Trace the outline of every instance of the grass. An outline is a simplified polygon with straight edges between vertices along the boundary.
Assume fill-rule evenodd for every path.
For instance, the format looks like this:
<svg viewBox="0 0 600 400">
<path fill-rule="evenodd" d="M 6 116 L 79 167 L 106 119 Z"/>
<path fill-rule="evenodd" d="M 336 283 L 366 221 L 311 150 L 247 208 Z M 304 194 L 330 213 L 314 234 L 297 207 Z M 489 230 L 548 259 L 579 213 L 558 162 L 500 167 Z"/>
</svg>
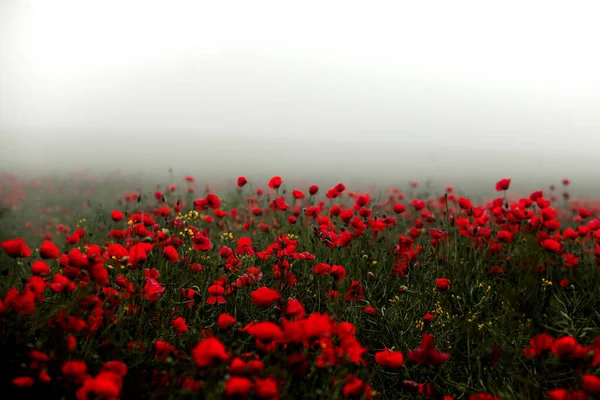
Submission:
<svg viewBox="0 0 600 400">
<path fill-rule="evenodd" d="M 597 208 L 559 198 L 556 192 L 512 198 L 510 189 L 498 191 L 499 198 L 465 207 L 450 188 L 444 193 L 429 193 L 416 187 L 386 190 L 379 198 L 338 186 L 310 195 L 307 188 L 265 187 L 261 196 L 249 184 L 219 197 L 194 193 L 201 187 L 190 179 L 156 193 L 136 189 L 137 181 L 91 182 L 84 175 L 75 180 L 28 182 L 6 174 L 1 182 L 6 210 L 0 221 L 4 252 L 0 256 L 0 311 L 1 357 L 6 367 L 0 383 L 8 397 L 35 396 L 46 398 L 198 398 L 323 399 L 362 398 L 577 399 L 600 394 L 600 293 L 598 286 Z M 58 247 L 56 258 L 39 249 L 45 239 Z M 258 288 L 271 288 L 277 295 L 269 300 Z M 230 327 L 220 323 L 225 313 L 236 320 Z M 138 260 L 140 244 L 147 243 L 147 257 Z M 303 190 L 305 197 L 295 200 L 292 189 Z M 394 204 L 404 204 L 406 211 L 394 212 Z M 123 213 L 124 220 L 112 216 L 113 209 Z M 435 349 L 425 346 L 431 335 Z M 551 336 L 544 343 L 542 332 Z"/>
</svg>

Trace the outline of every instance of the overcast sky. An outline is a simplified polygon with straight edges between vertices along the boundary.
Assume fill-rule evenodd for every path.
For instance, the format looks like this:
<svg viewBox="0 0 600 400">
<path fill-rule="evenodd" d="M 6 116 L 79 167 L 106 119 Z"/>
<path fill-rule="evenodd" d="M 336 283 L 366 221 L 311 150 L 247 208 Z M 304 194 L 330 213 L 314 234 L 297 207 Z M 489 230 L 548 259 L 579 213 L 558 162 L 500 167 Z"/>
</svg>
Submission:
<svg viewBox="0 0 600 400">
<path fill-rule="evenodd" d="M 376 179 L 384 177 L 451 179 L 522 177 L 558 180 L 564 176 L 591 180 L 600 166 L 600 53 L 598 49 L 600 4 L 596 1 L 373 1 L 174 1 L 2 0 L 0 10 L 0 168 L 43 171 L 80 168 L 162 171 L 171 166 L 184 173 L 236 176 L 241 173 Z"/>
</svg>

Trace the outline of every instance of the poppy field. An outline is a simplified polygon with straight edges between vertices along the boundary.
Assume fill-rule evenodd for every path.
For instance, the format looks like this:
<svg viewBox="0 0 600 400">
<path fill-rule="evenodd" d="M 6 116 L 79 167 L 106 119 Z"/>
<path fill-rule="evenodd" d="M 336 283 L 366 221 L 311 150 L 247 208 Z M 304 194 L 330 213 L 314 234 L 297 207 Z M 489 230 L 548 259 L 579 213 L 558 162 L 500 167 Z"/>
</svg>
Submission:
<svg viewBox="0 0 600 400">
<path fill-rule="evenodd" d="M 235 184 L 218 193 L 198 177 L 188 176 L 141 189 L 136 180 L 101 180 L 84 173 L 68 178 L 23 178 L 7 173 L 0 174 L 0 358 L 4 366 L 0 381 L 3 398 L 76 399 L 337 399 L 538 399 L 571 400 L 600 398 L 600 202 L 571 199 L 567 178 L 528 194 L 512 191 L 510 178 L 489 181 L 496 196 L 481 200 L 450 186 L 438 191 L 413 183 L 370 191 L 356 191 L 342 183 L 329 187 L 288 185 L 280 175 L 264 181 L 240 176 Z"/>
</svg>

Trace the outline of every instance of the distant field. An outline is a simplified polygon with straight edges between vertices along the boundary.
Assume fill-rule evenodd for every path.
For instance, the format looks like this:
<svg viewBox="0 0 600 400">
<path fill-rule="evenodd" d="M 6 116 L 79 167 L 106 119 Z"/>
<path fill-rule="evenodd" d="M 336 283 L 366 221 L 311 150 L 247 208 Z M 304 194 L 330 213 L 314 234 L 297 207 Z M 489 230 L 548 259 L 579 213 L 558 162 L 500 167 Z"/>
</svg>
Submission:
<svg viewBox="0 0 600 400">
<path fill-rule="evenodd" d="M 392 187 L 338 183 L 312 185 L 310 178 L 292 183 L 278 177 L 257 180 L 250 176 L 206 183 L 195 177 L 172 177 L 165 181 L 124 177 L 96 178 L 84 172 L 64 178 L 24 178 L 6 173 L 0 175 L 0 358 L 6 367 L 0 383 L 5 398 L 78 399 L 106 398 L 293 399 L 577 399 L 600 398 L 600 201 L 573 197 L 568 179 L 550 188 L 545 182 L 531 191 L 517 192 L 509 178 L 459 187 L 414 182 Z"/>
</svg>

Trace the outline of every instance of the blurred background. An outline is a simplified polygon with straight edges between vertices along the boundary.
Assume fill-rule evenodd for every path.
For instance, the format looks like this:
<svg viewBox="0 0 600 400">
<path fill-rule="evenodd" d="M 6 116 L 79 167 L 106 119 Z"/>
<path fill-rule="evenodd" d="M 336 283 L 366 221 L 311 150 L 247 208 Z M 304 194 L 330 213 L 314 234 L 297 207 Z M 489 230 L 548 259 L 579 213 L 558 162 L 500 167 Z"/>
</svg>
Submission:
<svg viewBox="0 0 600 400">
<path fill-rule="evenodd" d="M 512 178 L 515 189 L 530 190 L 571 178 L 573 191 L 586 196 L 600 195 L 595 179 L 600 163 L 597 154 L 600 143 L 600 54 L 597 50 L 599 2 L 506 1 L 501 2 L 461 1 L 445 2 L 385 1 L 368 3 L 351 1 L 303 2 L 259 1 L 125 1 L 5 0 L 0 3 L 0 169 L 27 175 L 63 173 L 84 169 L 111 176 L 117 169 L 151 179 L 168 176 L 168 169 L 200 180 L 233 182 L 239 174 L 262 180 L 276 174 L 289 181 L 389 185 L 404 185 L 413 180 L 452 184 L 470 190 L 493 190 L 497 179 Z"/>
</svg>

